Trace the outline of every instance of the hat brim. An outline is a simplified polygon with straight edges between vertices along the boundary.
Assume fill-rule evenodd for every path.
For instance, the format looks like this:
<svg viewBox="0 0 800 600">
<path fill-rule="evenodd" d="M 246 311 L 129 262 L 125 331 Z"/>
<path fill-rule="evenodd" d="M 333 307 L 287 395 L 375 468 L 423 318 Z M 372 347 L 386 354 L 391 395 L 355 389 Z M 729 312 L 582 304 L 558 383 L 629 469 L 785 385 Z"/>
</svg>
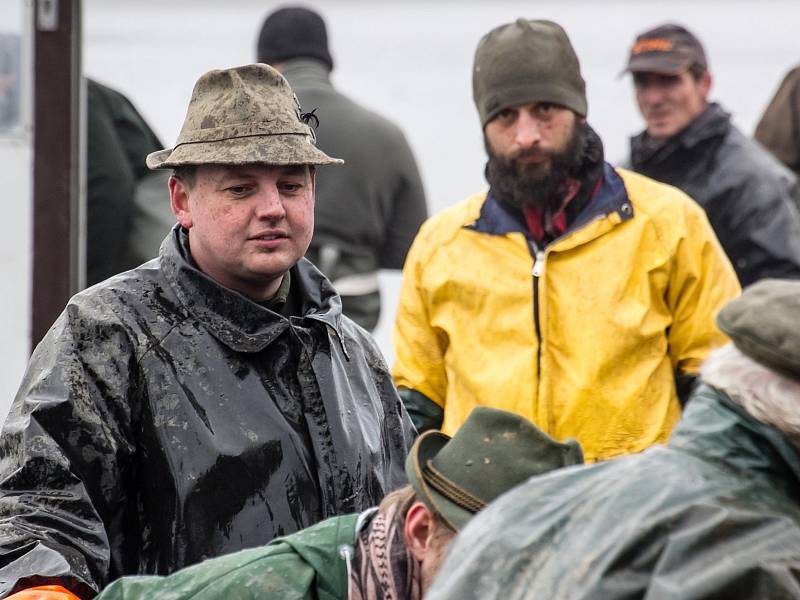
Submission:
<svg viewBox="0 0 800 600">
<path fill-rule="evenodd" d="M 276 165 L 316 165 L 343 164 L 343 160 L 330 157 L 309 141 L 309 136 L 296 134 L 282 134 L 280 135 L 256 135 L 232 138 L 221 140 L 185 143 L 172 148 L 154 152 L 147 156 L 146 163 L 151 170 L 164 169 L 187 165 L 217 164 L 232 165 L 259 164 Z"/>
<path fill-rule="evenodd" d="M 421 467 L 434 458 L 443 447 L 451 438 L 439 431 L 432 430 L 424 433 L 417 438 L 408 455 L 405 466 L 406 474 L 410 484 L 418 496 L 426 505 L 430 509 L 439 514 L 452 529 L 459 531 L 475 514 L 457 505 L 434 489 L 426 482 Z"/>
<path fill-rule="evenodd" d="M 633 58 L 622 72 L 621 75 L 626 73 L 649 72 L 665 75 L 678 75 L 684 72 L 690 67 L 693 62 L 691 58 L 662 55 L 640 55 Z"/>
</svg>

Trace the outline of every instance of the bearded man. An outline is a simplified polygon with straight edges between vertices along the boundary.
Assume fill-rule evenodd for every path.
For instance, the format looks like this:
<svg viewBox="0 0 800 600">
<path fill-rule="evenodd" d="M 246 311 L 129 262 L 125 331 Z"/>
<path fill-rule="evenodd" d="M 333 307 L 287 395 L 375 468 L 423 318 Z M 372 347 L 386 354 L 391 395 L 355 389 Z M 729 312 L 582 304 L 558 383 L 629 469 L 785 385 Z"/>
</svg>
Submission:
<svg viewBox="0 0 800 600">
<path fill-rule="evenodd" d="M 469 198 L 429 220 L 420 230 L 406 262 L 394 335 L 397 360 L 392 374 L 418 429 L 439 428 L 452 433 L 476 405 L 494 406 L 519 413 L 559 441 L 574 436 L 581 444 L 588 462 L 636 452 L 667 440 L 704 357 L 726 340 L 712 319 L 725 302 L 740 293 L 736 276 L 700 207 L 679 190 L 605 163 L 600 137 L 586 123 L 587 101 L 578 59 L 563 28 L 553 22 L 520 20 L 491 30 L 478 44 L 473 71 L 473 92 L 489 157 L 486 169 L 490 190 Z"/>
</svg>

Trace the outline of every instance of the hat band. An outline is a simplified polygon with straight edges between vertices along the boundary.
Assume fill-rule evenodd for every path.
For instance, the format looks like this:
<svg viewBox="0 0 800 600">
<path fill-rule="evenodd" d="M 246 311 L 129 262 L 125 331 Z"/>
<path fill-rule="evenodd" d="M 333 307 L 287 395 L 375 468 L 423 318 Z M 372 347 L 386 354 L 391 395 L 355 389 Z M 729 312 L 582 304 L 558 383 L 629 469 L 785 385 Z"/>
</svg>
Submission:
<svg viewBox="0 0 800 600">
<path fill-rule="evenodd" d="M 310 127 L 301 123 L 286 123 L 278 125 L 273 121 L 249 124 L 233 125 L 182 132 L 179 136 L 176 144 L 200 142 L 213 142 L 244 137 L 267 135 L 309 135 L 312 131 Z"/>
<path fill-rule="evenodd" d="M 286 135 L 308 137 L 308 134 L 304 134 L 281 132 L 282 133 L 259 134 L 243 135 L 239 136 L 227 137 L 218 139 L 200 140 L 185 141 L 183 140 L 177 143 L 172 149 L 173 151 L 181 146 L 196 144 L 200 144 L 221 142 L 239 139 L 258 137 L 287 136 Z"/>
<path fill-rule="evenodd" d="M 485 507 L 486 503 L 472 495 L 453 483 L 434 468 L 431 460 L 428 460 L 422 469 L 422 473 L 425 480 L 428 484 L 451 501 L 460 507 L 473 513 L 477 512 Z"/>
</svg>

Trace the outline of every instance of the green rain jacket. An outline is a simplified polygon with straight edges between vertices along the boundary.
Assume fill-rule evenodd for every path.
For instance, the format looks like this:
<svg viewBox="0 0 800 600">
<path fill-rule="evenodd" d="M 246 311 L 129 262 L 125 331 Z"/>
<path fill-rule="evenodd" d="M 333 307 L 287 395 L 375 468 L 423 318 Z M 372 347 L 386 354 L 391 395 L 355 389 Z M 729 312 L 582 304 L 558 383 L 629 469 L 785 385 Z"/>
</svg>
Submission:
<svg viewBox="0 0 800 600">
<path fill-rule="evenodd" d="M 505 600 L 533 599 L 606 600 L 632 599 L 661 600 L 800 598 L 800 455 L 777 430 L 755 420 L 716 389 L 703 385 L 695 391 L 668 447 L 654 447 L 641 454 L 591 466 L 574 467 L 532 479 L 496 500 L 466 526 L 455 540 L 426 600 L 501 598 Z"/>
<path fill-rule="evenodd" d="M 348 581 L 347 556 L 352 557 L 357 533 L 363 525 L 375 512 L 371 509 L 362 513 L 331 518 L 289 536 L 277 539 L 267 545 L 226 555 L 205 561 L 167 576 L 130 576 L 119 579 L 97 596 L 96 600 L 234 600 L 278 599 L 283 600 L 340 600 L 348 597 Z"/>
</svg>

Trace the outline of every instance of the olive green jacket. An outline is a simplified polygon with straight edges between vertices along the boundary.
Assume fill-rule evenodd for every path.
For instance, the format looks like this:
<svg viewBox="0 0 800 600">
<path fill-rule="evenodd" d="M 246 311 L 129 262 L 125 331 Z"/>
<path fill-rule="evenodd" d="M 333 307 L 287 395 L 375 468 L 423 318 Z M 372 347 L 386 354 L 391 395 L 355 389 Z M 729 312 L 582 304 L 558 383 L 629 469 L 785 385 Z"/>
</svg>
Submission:
<svg viewBox="0 0 800 600">
<path fill-rule="evenodd" d="M 269 599 L 294 600 L 342 600 L 348 597 L 348 575 L 347 558 L 353 556 L 356 535 L 361 526 L 375 511 L 371 510 L 363 513 L 334 517 L 289 536 L 277 539 L 267 545 L 214 558 L 176 572 L 168 576 L 130 576 L 119 579 L 97 596 L 95 600 L 186 600 L 244 600 Z"/>
</svg>

